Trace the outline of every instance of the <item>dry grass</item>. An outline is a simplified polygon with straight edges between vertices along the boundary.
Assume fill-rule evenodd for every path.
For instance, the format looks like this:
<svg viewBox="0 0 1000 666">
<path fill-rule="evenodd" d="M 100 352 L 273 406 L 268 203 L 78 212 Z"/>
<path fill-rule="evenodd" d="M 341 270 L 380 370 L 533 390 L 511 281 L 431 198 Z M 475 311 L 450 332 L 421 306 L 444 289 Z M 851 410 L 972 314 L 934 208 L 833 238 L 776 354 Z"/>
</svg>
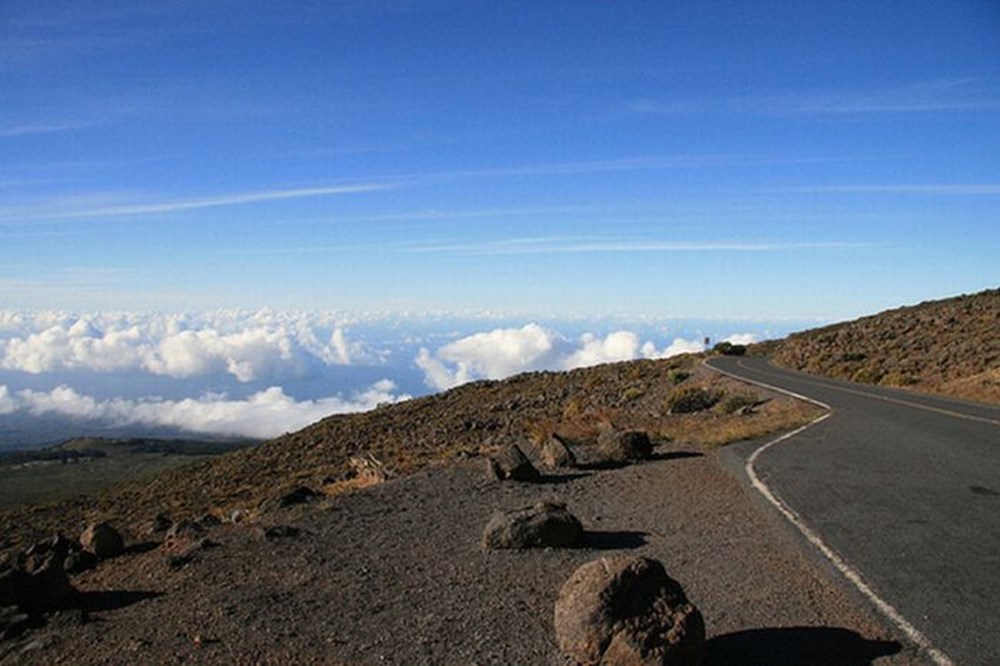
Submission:
<svg viewBox="0 0 1000 666">
<path fill-rule="evenodd" d="M 877 315 L 793 335 L 772 348 L 774 360 L 783 365 L 808 372 L 857 382 L 917 390 L 1000 404 L 1000 306 L 1000 288 L 976 294 L 921 304 L 889 311 Z"/>
</svg>

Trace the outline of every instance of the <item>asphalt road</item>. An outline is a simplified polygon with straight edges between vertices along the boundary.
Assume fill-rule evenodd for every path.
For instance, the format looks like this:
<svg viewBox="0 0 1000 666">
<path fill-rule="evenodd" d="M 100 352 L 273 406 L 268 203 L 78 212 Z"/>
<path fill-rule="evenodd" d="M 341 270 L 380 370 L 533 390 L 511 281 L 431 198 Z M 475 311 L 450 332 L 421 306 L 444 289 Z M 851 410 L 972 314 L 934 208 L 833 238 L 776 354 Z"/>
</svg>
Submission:
<svg viewBox="0 0 1000 666">
<path fill-rule="evenodd" d="M 870 586 L 876 595 L 888 603 L 955 664 L 1000 664 L 1000 408 L 826 379 L 777 368 L 763 359 L 723 357 L 710 360 L 711 366 L 750 380 L 766 383 L 823 402 L 831 408 L 833 416 L 762 452 L 753 465 L 758 477 Z"/>
</svg>

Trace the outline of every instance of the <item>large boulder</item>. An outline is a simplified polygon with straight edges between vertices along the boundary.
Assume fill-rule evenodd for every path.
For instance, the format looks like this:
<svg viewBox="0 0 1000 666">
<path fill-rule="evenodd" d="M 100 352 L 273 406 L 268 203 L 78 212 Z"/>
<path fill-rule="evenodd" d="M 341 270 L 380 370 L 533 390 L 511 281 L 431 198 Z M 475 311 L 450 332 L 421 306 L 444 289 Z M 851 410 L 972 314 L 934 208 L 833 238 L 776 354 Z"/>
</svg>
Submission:
<svg viewBox="0 0 1000 666">
<path fill-rule="evenodd" d="M 577 463 L 576 457 L 566 444 L 564 440 L 557 435 L 553 434 L 542 445 L 540 453 L 541 460 L 544 465 L 550 469 L 563 468 L 571 468 L 576 467 Z"/>
<path fill-rule="evenodd" d="M 487 476 L 496 480 L 508 480 L 532 482 L 540 479 L 540 473 L 532 464 L 520 447 L 515 444 L 510 444 L 502 449 L 497 455 L 487 460 Z"/>
<path fill-rule="evenodd" d="M 120 533 L 106 521 L 90 525 L 81 535 L 79 540 L 82 547 L 86 550 L 94 554 L 97 558 L 102 560 L 112 558 L 124 552 L 124 541 Z"/>
<path fill-rule="evenodd" d="M 562 587 L 555 608 L 555 626 L 559 648 L 567 655 L 582 664 L 603 664 L 621 666 L 692 666 L 702 664 L 706 655 L 704 623 L 699 611 L 687 599 L 679 583 L 669 577 L 660 562 L 632 555 L 597 559 L 578 568 Z"/>
<path fill-rule="evenodd" d="M 606 430 L 599 435 L 597 444 L 600 455 L 604 460 L 612 462 L 627 462 L 651 458 L 653 448 L 649 436 L 644 431 L 628 431 Z"/>
<path fill-rule="evenodd" d="M 552 501 L 543 501 L 532 506 L 509 512 L 496 512 L 485 527 L 482 542 L 484 547 L 498 549 L 515 549 L 549 547 L 566 547 L 576 545 L 584 534 L 580 521 L 567 510 L 565 504 Z"/>
</svg>

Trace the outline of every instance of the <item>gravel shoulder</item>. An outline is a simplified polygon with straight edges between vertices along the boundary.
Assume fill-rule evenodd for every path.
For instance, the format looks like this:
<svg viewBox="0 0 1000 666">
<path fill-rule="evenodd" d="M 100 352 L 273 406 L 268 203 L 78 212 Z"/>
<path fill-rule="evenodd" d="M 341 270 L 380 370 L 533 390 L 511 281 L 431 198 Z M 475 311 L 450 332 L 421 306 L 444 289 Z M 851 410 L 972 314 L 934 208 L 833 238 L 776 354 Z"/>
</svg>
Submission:
<svg viewBox="0 0 1000 666">
<path fill-rule="evenodd" d="M 223 525 L 208 532 L 215 546 L 196 550 L 187 565 L 171 569 L 166 545 L 138 544 L 127 554 L 75 579 L 89 611 L 65 612 L 44 627 L 0 646 L 0 664 L 136 663 L 565 664 L 555 645 L 552 614 L 559 588 L 577 566 L 604 555 L 631 553 L 659 559 L 706 617 L 710 664 L 920 664 L 922 659 L 810 555 L 729 470 L 717 450 L 690 446 L 659 449 L 654 460 L 622 468 L 576 470 L 533 484 L 488 482 L 480 458 L 437 466 L 374 487 L 265 515 L 258 525 Z M 488 552 L 479 545 L 482 531 L 493 510 L 519 508 L 547 498 L 564 501 L 589 532 L 581 548 Z M 284 524 L 299 529 L 298 535 L 266 537 L 261 527 Z"/>
</svg>

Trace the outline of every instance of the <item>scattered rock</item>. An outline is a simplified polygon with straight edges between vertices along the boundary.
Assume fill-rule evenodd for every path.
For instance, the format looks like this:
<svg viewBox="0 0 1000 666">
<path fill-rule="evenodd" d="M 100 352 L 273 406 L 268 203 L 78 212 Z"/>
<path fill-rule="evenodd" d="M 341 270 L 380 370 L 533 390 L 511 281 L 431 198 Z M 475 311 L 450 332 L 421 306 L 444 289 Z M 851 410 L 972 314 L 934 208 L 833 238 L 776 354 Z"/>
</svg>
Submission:
<svg viewBox="0 0 1000 666">
<path fill-rule="evenodd" d="M 30 548 L 31 555 L 22 554 L 15 563 L 7 565 L 0 570 L 0 607 L 13 608 L 32 617 L 41 613 L 65 607 L 76 592 L 64 571 L 62 549 L 49 548 L 42 551 L 41 547 Z M 10 626 L 20 627 L 19 621 Z"/>
<path fill-rule="evenodd" d="M 197 522 L 186 520 L 182 520 L 170 526 L 165 536 L 167 540 L 172 540 L 185 538 L 190 539 L 199 538 L 205 532 L 205 528 Z"/>
<path fill-rule="evenodd" d="M 679 583 L 669 577 L 660 562 L 642 557 L 620 556 L 597 559 L 578 568 L 562 587 L 555 608 L 555 626 L 559 647 L 565 654 L 583 664 L 606 664 L 620 666 L 637 666 L 658 665 L 683 666 L 703 664 L 706 652 L 704 623 L 700 613 L 687 599 Z"/>
<path fill-rule="evenodd" d="M 515 444 L 511 444 L 502 449 L 498 454 L 487 461 L 487 476 L 493 480 L 536 481 L 540 478 L 540 473 L 531 463 L 520 447 Z"/>
<path fill-rule="evenodd" d="M 351 470 L 350 477 L 358 482 L 359 485 L 364 486 L 379 484 L 387 480 L 391 475 L 383 463 L 369 453 L 350 457 L 348 462 Z"/>
<path fill-rule="evenodd" d="M 152 535 L 156 535 L 165 532 L 171 528 L 174 522 L 168 517 L 161 513 L 156 515 L 150 522 L 146 531 L 147 534 Z"/>
<path fill-rule="evenodd" d="M 276 498 L 273 502 L 274 508 L 283 508 L 309 502 L 321 496 L 323 494 L 305 486 L 299 486 Z"/>
<path fill-rule="evenodd" d="M 541 448 L 541 458 L 544 465 L 549 468 L 574 468 L 577 464 L 576 457 L 568 447 L 563 439 L 557 435 L 554 434 L 544 442 Z"/>
<path fill-rule="evenodd" d="M 606 430 L 599 435 L 597 443 L 598 449 L 603 459 L 612 462 L 627 462 L 651 458 L 653 447 L 647 433 L 643 431 L 626 431 Z"/>
<path fill-rule="evenodd" d="M 178 570 L 183 568 L 194 560 L 194 553 L 185 551 L 187 552 L 169 555 L 164 558 L 164 561 L 169 568 L 173 570 Z"/>
<path fill-rule="evenodd" d="M 191 563 L 196 559 L 198 552 L 212 548 L 219 547 L 218 543 L 206 538 L 201 538 L 179 553 L 172 554 L 165 557 L 164 560 L 168 567 L 175 570 L 180 569 Z"/>
<path fill-rule="evenodd" d="M 222 524 L 222 522 L 218 517 L 211 513 L 206 513 L 197 520 L 196 522 L 200 525 L 205 528 L 210 528 L 215 527 Z"/>
<path fill-rule="evenodd" d="M 296 527 L 288 525 L 274 525 L 272 526 L 259 526 L 254 529 L 254 534 L 259 538 L 264 538 L 269 540 L 273 540 L 298 537 L 301 533 L 300 529 Z"/>
<path fill-rule="evenodd" d="M 121 554 L 124 550 L 124 541 L 120 533 L 107 522 L 101 522 L 89 526 L 80 537 L 80 543 L 84 549 L 90 551 L 100 560 L 108 559 Z"/>
<path fill-rule="evenodd" d="M 64 569 L 68 575 L 74 575 L 82 573 L 95 567 L 98 561 L 97 556 L 88 551 L 81 550 L 68 554 L 64 561 Z"/>
<path fill-rule="evenodd" d="M 568 511 L 565 504 L 552 501 L 543 501 L 532 506 L 509 512 L 496 512 L 485 527 L 482 540 L 484 548 L 505 549 L 515 549 L 549 547 L 566 547 L 576 545 L 583 535 L 583 529 L 579 520 Z"/>
</svg>

